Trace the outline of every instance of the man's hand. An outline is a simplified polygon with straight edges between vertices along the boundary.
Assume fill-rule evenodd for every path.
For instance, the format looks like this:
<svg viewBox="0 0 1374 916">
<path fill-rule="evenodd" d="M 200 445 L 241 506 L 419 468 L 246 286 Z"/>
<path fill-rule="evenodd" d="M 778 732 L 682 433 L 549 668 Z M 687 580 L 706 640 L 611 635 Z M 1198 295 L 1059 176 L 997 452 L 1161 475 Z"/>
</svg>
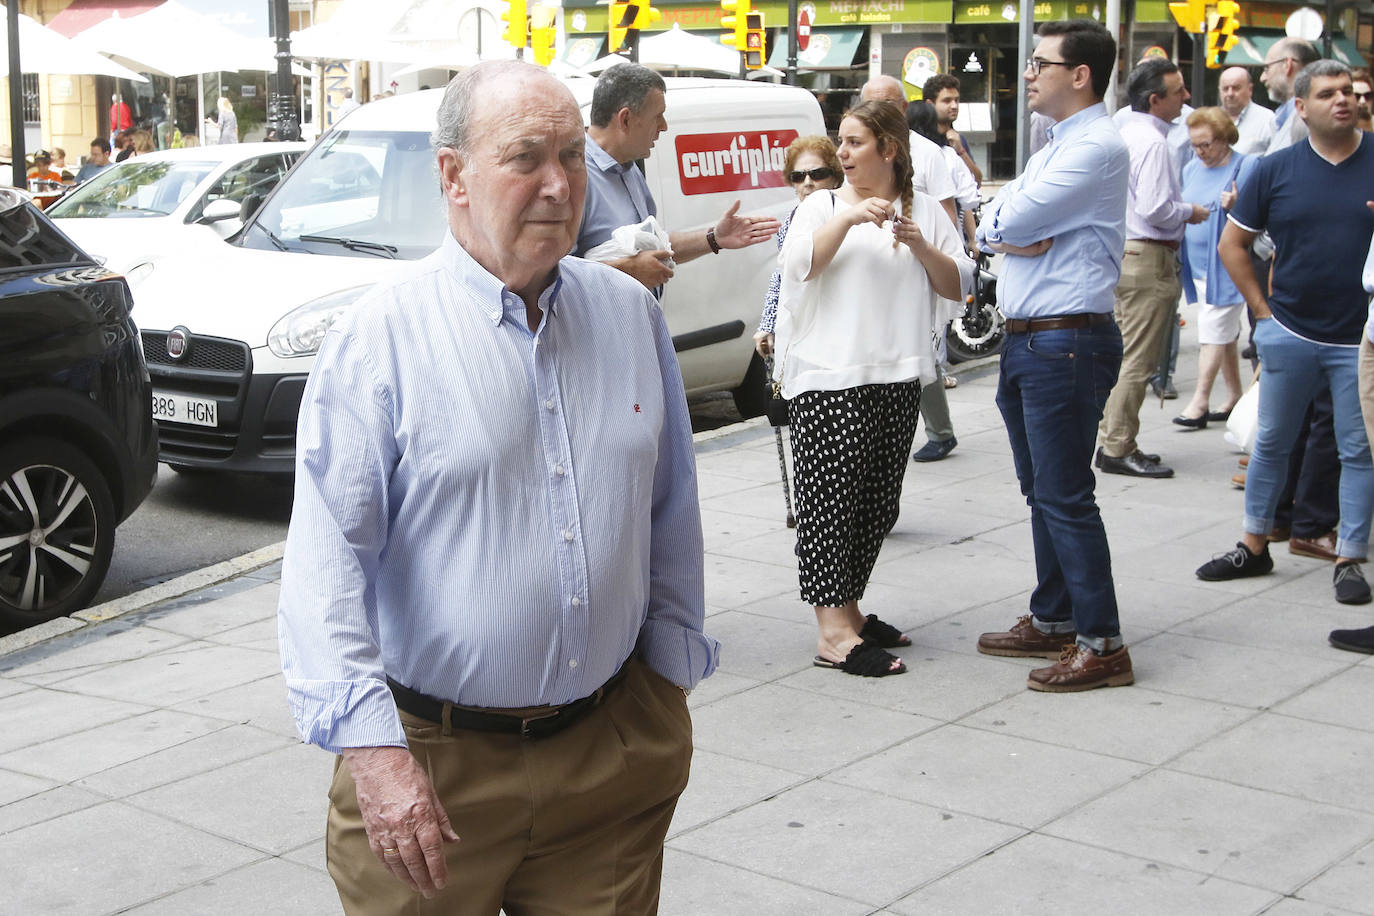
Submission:
<svg viewBox="0 0 1374 916">
<path fill-rule="evenodd" d="M 770 332 L 758 331 L 753 336 L 756 349 L 760 356 L 766 359 L 772 355 L 774 347 L 775 335 Z"/>
<path fill-rule="evenodd" d="M 1187 221 L 1190 224 L 1197 224 L 1206 221 L 1210 215 L 1209 209 L 1205 206 L 1198 204 L 1191 204 L 1192 209 L 1192 213 Z"/>
<path fill-rule="evenodd" d="M 633 257 L 611 260 L 606 263 L 628 274 L 651 290 L 668 282 L 674 274 L 674 268 L 668 264 L 672 257 L 672 253 L 666 249 L 638 251 Z"/>
<path fill-rule="evenodd" d="M 780 227 L 780 221 L 771 217 L 737 216 L 741 201 L 736 200 L 715 225 L 715 242 L 723 249 L 740 249 L 772 239 Z"/>
<path fill-rule="evenodd" d="M 962 156 L 963 154 L 963 144 L 961 135 L 952 127 L 946 131 L 945 136 L 949 145 L 954 149 Z"/>
<path fill-rule="evenodd" d="M 1042 255 L 1052 247 L 1053 238 L 1038 241 L 1026 246 L 1017 246 L 1006 243 L 994 243 L 987 246 L 996 252 L 1025 257 L 1036 257 Z"/>
<path fill-rule="evenodd" d="M 448 876 L 443 844 L 459 841 L 427 775 L 407 748 L 397 747 L 344 748 L 343 756 L 353 778 L 361 814 L 372 851 L 389 871 L 413 890 L 430 899 L 446 885 Z"/>
</svg>

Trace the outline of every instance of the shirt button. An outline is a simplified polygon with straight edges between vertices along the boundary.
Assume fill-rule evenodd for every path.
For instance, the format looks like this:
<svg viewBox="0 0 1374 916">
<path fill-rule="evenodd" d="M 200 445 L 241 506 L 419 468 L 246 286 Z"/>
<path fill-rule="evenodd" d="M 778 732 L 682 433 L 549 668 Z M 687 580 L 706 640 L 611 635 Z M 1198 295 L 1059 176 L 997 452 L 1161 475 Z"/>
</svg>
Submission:
<svg viewBox="0 0 1374 916">
<path fill-rule="evenodd" d="M 563 477 L 566 473 L 566 469 L 562 464 L 558 464 L 555 469 L 558 476 Z"/>
<path fill-rule="evenodd" d="M 575 659 L 569 659 L 569 668 L 574 669 L 578 667 L 578 661 Z"/>
<path fill-rule="evenodd" d="M 565 541 L 571 542 L 574 536 L 570 529 L 563 529 L 562 535 Z"/>
<path fill-rule="evenodd" d="M 490 315 L 491 320 L 495 321 L 500 319 L 502 313 L 498 312 L 492 312 Z"/>
<path fill-rule="evenodd" d="M 554 403 L 552 399 L 545 399 L 544 404 L 545 408 L 552 411 L 554 407 Z"/>
<path fill-rule="evenodd" d="M 571 605 L 575 607 L 580 606 L 582 602 L 581 601 L 580 597 L 574 596 L 571 600 Z"/>
</svg>

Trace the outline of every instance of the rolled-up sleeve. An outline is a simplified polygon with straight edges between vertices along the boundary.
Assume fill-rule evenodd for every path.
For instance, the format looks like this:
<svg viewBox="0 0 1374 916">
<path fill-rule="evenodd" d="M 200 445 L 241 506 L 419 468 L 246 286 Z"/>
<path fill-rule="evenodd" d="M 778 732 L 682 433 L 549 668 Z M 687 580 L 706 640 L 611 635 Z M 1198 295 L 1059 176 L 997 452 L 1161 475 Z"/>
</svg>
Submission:
<svg viewBox="0 0 1374 916">
<path fill-rule="evenodd" d="M 336 327 L 329 332 L 308 381 L 299 416 L 294 503 L 284 560 L 278 614 L 281 658 L 292 712 L 303 740 L 334 752 L 347 747 L 407 745 L 386 680 L 381 655 L 373 584 L 388 529 L 388 482 L 397 457 L 389 401 L 367 365 L 365 345 L 350 332 Z"/>
<path fill-rule="evenodd" d="M 644 660 L 660 675 L 688 690 L 713 672 L 718 661 L 719 643 L 704 633 L 704 581 L 703 542 L 692 436 L 684 388 L 670 333 L 660 308 L 651 305 L 656 348 L 663 388 L 665 407 L 653 484 L 648 606 L 637 645 Z"/>
</svg>

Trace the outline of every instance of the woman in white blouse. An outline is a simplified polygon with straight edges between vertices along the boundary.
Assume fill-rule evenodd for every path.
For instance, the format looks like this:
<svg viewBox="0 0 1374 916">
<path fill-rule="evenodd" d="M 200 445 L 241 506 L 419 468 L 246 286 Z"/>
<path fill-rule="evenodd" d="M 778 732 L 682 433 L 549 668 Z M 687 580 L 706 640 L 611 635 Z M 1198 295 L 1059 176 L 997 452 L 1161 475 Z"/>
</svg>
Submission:
<svg viewBox="0 0 1374 916">
<path fill-rule="evenodd" d="M 875 616 L 860 614 L 859 605 L 883 540 L 897 520 L 902 480 L 915 429 L 920 385 L 936 379 L 934 310 L 939 298 L 959 299 L 971 284 L 973 268 L 948 217 L 935 199 L 913 190 L 908 128 L 900 110 L 889 102 L 864 102 L 846 114 L 840 126 L 839 154 L 846 182 L 839 190 L 813 193 L 796 209 L 780 259 L 782 282 L 776 329 L 775 373 L 790 404 L 797 499 L 799 575 L 802 599 L 814 606 L 819 629 L 816 665 L 869 677 L 904 672 L 904 664 L 884 649 L 911 644 L 907 637 Z"/>
</svg>

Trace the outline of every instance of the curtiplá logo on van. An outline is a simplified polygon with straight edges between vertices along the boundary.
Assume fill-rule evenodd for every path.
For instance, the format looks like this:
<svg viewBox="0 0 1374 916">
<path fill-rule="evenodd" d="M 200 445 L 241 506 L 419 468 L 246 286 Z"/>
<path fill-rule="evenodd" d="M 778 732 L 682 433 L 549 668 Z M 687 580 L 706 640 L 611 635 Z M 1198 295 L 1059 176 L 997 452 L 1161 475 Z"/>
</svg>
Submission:
<svg viewBox="0 0 1374 916">
<path fill-rule="evenodd" d="M 768 187 L 786 187 L 786 181 L 782 171 L 786 147 L 798 136 L 795 130 L 751 131 L 679 135 L 675 142 L 681 190 L 684 195 L 740 191 Z"/>
</svg>

